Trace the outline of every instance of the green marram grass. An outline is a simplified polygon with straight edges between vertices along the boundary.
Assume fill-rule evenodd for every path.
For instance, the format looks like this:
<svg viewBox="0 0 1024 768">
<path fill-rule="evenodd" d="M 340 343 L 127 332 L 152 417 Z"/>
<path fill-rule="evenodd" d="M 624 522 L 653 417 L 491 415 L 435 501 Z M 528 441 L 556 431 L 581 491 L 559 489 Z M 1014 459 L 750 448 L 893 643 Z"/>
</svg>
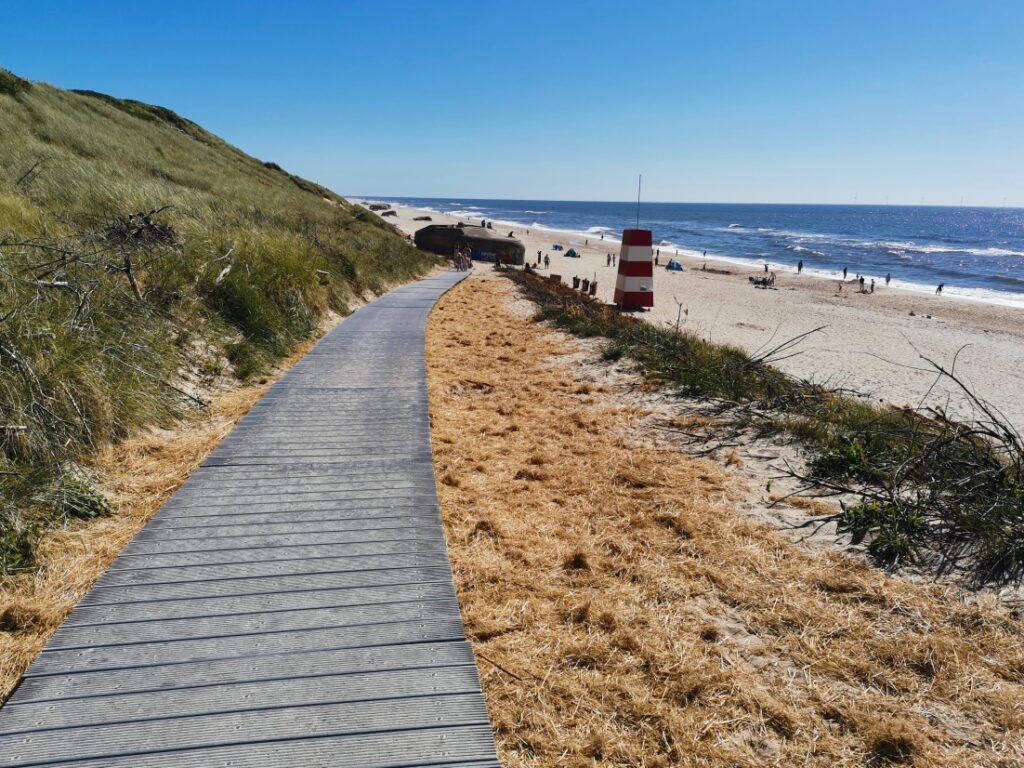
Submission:
<svg viewBox="0 0 1024 768">
<path fill-rule="evenodd" d="M 380 219 L 322 187 L 253 158 L 170 110 L 90 92 L 72 92 L 28 81 L 0 69 L 0 573 L 32 567 L 35 542 L 48 527 L 106 511 L 80 470 L 82 457 L 144 425 L 169 423 L 191 404 L 179 385 L 185 364 L 217 367 L 225 358 L 240 379 L 261 373 L 296 343 L 311 336 L 328 311 L 345 313 L 353 296 L 380 291 L 426 272 L 435 259 L 419 252 Z"/>
</svg>

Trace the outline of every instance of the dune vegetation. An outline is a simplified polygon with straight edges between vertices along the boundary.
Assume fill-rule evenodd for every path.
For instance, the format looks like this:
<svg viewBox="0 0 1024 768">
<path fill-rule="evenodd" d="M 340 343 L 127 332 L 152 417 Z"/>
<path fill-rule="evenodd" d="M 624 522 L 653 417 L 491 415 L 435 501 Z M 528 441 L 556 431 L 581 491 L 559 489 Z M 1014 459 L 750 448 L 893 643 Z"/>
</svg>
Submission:
<svg viewBox="0 0 1024 768">
<path fill-rule="evenodd" d="M 792 377 L 770 364 L 774 358 L 792 353 L 797 340 L 788 341 L 755 357 L 736 347 L 707 341 L 691 333 L 656 326 L 624 314 L 557 283 L 527 273 L 506 272 L 538 307 L 538 317 L 576 335 L 607 339 L 604 354 L 608 360 L 628 356 L 648 380 L 710 404 L 721 427 L 796 439 L 806 450 L 809 465 L 797 475 L 807 491 L 816 495 L 837 495 L 851 501 L 831 518 L 885 566 L 911 565 L 940 574 L 955 573 L 975 585 L 1019 584 L 1024 574 L 1024 439 L 995 408 L 963 388 L 976 407 L 977 416 L 970 422 L 957 421 L 934 409 L 915 410 L 875 404 L 848 392 L 839 392 Z M 935 365 L 935 374 L 960 384 L 954 372 Z"/>
<path fill-rule="evenodd" d="M 938 584 L 891 577 L 861 558 L 833 549 L 814 550 L 791 541 L 743 510 L 752 488 L 729 468 L 728 457 L 699 458 L 660 438 L 660 428 L 675 400 L 668 389 L 600 360 L 601 341 L 580 342 L 531 321 L 531 309 L 545 309 L 547 293 L 529 289 L 545 303 L 531 307 L 509 281 L 488 275 L 463 282 L 442 299 L 431 316 L 427 340 L 435 471 L 462 614 L 475 651 L 503 766 L 941 766 L 1009 768 L 1024 761 L 1024 652 L 1019 611 Z"/>
<path fill-rule="evenodd" d="M 27 81 L 0 69 L 0 574 L 32 569 L 38 540 L 48 528 L 108 512 L 107 502 L 93 487 L 80 459 L 146 425 L 164 425 L 204 401 L 204 384 L 258 376 L 301 340 L 311 337 L 329 313 L 345 313 L 352 300 L 424 273 L 434 262 L 375 216 L 322 187 L 253 158 L 170 110 L 91 92 L 74 92 Z"/>
</svg>

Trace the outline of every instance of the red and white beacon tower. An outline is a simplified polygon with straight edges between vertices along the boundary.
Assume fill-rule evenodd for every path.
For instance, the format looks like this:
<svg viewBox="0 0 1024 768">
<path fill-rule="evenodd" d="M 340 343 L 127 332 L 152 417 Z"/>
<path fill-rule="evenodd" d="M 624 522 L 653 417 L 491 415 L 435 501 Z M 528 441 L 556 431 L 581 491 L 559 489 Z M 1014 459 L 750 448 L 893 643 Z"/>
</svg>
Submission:
<svg viewBox="0 0 1024 768">
<path fill-rule="evenodd" d="M 623 309 L 638 309 L 654 307 L 652 231 L 637 229 L 624 229 L 618 264 L 618 270 L 613 302 Z"/>
</svg>

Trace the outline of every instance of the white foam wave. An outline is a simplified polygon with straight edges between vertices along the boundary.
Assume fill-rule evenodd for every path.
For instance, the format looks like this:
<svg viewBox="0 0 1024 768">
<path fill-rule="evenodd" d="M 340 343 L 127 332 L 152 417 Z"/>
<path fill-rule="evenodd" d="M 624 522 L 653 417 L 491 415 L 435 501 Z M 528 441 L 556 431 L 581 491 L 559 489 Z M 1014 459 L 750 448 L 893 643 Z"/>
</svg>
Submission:
<svg viewBox="0 0 1024 768">
<path fill-rule="evenodd" d="M 1017 251 L 1009 249 L 994 247 L 976 248 L 945 245 L 918 244 L 912 241 L 849 241 L 861 247 L 879 247 L 895 251 L 907 251 L 930 254 L 948 253 L 953 254 L 965 254 L 977 256 L 1024 258 L 1024 251 Z"/>
<path fill-rule="evenodd" d="M 873 240 L 818 233 L 768 228 L 756 228 L 760 232 L 773 234 L 781 238 L 795 240 L 799 243 L 812 243 L 822 245 L 830 245 L 867 250 L 883 249 L 892 252 L 911 252 L 929 254 L 965 254 L 973 256 L 990 257 L 1024 258 L 1024 251 L 995 247 L 972 247 L 949 244 L 919 243 L 915 241 Z M 728 231 L 729 228 L 718 228 L 718 231 Z"/>
<path fill-rule="evenodd" d="M 796 245 L 786 245 L 785 249 L 795 253 L 805 253 L 821 257 L 825 257 L 825 253 L 804 246 Z"/>
</svg>

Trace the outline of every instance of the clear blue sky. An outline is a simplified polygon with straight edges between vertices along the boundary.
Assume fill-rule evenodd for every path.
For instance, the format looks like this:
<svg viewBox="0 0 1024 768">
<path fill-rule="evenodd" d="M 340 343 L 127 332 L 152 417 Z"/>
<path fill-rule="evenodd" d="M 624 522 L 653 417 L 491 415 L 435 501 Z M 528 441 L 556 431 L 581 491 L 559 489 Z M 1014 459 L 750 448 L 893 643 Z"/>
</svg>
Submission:
<svg viewBox="0 0 1024 768">
<path fill-rule="evenodd" d="M 0 17 L 0 64 L 23 76 L 70 88 L 87 88 L 171 107 L 249 152 L 330 186 L 343 194 L 563 199 L 629 199 L 642 171 L 646 199 L 671 201 L 874 202 L 999 205 L 1024 205 L 1024 3 L 1020 0 L 920 0 L 633 2 L 464 2 L 387 0 L 348 2 L 77 2 L 50 0 L 43 2 L 5 2 Z"/>
</svg>

